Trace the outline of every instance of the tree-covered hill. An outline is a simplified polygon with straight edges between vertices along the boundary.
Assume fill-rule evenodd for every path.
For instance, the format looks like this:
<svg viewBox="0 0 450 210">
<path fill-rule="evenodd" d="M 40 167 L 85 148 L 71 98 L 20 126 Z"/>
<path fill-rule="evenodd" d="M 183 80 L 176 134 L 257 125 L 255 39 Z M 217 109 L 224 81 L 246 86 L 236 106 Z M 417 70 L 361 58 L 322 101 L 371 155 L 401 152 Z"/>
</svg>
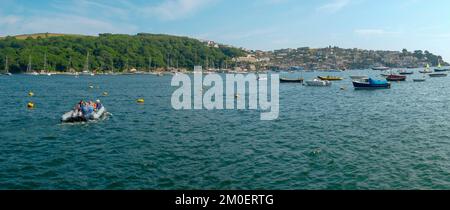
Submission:
<svg viewBox="0 0 450 210">
<path fill-rule="evenodd" d="M 111 70 L 120 71 L 127 69 L 135 68 L 139 70 L 147 70 L 150 66 L 153 68 L 161 68 L 170 66 L 191 69 L 195 65 L 210 65 L 221 66 L 226 62 L 230 61 L 233 57 L 245 55 L 245 52 L 239 49 L 222 45 L 214 46 L 208 45 L 198 40 L 185 37 L 141 33 L 136 35 L 104 34 L 97 36 L 63 35 L 59 34 L 23 35 L 16 37 L 6 37 L 0 39 L 0 67 L 2 71 L 5 66 L 6 56 L 8 60 L 9 71 L 17 73 L 26 71 L 31 56 L 32 70 L 42 70 L 47 69 L 51 71 L 67 71 L 71 68 L 81 72 L 85 67 L 87 54 L 89 54 L 89 69 L 101 71 Z"/>
</svg>

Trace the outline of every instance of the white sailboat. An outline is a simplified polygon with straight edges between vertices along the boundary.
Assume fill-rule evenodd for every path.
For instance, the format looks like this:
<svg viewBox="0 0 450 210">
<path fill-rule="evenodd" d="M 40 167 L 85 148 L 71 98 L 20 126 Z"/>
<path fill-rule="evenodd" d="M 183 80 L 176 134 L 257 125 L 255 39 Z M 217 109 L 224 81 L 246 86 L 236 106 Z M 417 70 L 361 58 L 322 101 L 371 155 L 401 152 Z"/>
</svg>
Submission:
<svg viewBox="0 0 450 210">
<path fill-rule="evenodd" d="M 94 76 L 95 74 L 89 71 L 89 51 L 88 51 L 86 56 L 86 60 L 83 70 L 82 74 L 85 75 L 89 75 Z"/>
<path fill-rule="evenodd" d="M 110 67 L 111 73 L 112 75 L 116 75 L 114 68 L 114 62 L 112 57 L 110 60 L 111 62 Z"/>
<path fill-rule="evenodd" d="M 37 72 L 32 70 L 32 64 L 31 55 L 29 55 L 29 60 L 28 62 L 26 74 L 32 75 L 36 76 L 39 75 Z"/>
<path fill-rule="evenodd" d="M 441 72 L 450 71 L 450 69 L 447 68 L 443 68 L 439 60 L 438 62 L 438 67 L 435 69 L 433 70 L 436 72 Z"/>
<path fill-rule="evenodd" d="M 421 73 L 427 74 L 432 73 L 431 68 L 430 70 L 430 66 L 427 62 L 426 68 L 424 70 L 418 71 Z"/>
<path fill-rule="evenodd" d="M 47 53 L 45 53 L 44 56 L 44 68 L 42 72 L 40 73 L 43 75 L 51 76 L 52 75 L 48 70 L 47 57 Z"/>
<path fill-rule="evenodd" d="M 75 75 L 73 76 L 78 77 L 79 73 L 72 67 L 72 58 L 70 55 L 68 67 L 68 73 L 71 75 Z"/>
<path fill-rule="evenodd" d="M 6 55 L 5 60 L 5 65 L 4 74 L 10 76 L 12 75 L 9 71 L 8 57 Z"/>
</svg>

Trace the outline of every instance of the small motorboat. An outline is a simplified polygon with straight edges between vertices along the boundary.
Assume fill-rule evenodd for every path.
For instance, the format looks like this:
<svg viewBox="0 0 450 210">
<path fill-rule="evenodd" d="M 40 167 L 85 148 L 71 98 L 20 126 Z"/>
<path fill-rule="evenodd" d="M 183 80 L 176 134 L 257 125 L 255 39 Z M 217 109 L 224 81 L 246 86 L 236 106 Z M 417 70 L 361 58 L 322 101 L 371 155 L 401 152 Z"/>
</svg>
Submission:
<svg viewBox="0 0 450 210">
<path fill-rule="evenodd" d="M 280 82 L 283 83 L 303 83 L 304 79 L 302 78 L 293 79 L 287 78 L 280 78 Z"/>
<path fill-rule="evenodd" d="M 389 67 L 385 67 L 382 66 L 378 67 L 373 67 L 372 70 L 374 70 L 385 71 L 391 69 Z"/>
<path fill-rule="evenodd" d="M 415 73 L 412 71 L 401 70 L 400 72 L 399 70 L 399 74 L 402 75 L 411 75 Z"/>
<path fill-rule="evenodd" d="M 34 72 L 24 73 L 27 75 L 31 75 L 36 76 L 41 75 L 37 72 L 33 71 Z"/>
<path fill-rule="evenodd" d="M 428 69 L 424 69 L 426 70 L 420 70 L 419 73 L 426 74 L 434 73 L 430 70 Z"/>
<path fill-rule="evenodd" d="M 447 77 L 447 74 L 443 73 L 433 73 L 428 75 L 431 77 Z"/>
<path fill-rule="evenodd" d="M 93 111 L 94 112 L 84 114 L 80 111 L 75 109 L 64 114 L 61 118 L 61 122 L 65 123 L 84 122 L 93 121 L 101 119 L 107 112 L 106 113 L 106 109 L 103 105 L 99 105 L 101 106 L 100 108 Z"/>
<path fill-rule="evenodd" d="M 416 79 L 413 79 L 413 82 L 424 82 L 427 80 L 424 78 L 420 78 Z"/>
<path fill-rule="evenodd" d="M 309 86 L 330 86 L 333 84 L 329 81 L 327 80 L 323 80 L 316 79 L 312 80 L 306 81 L 306 85 Z"/>
<path fill-rule="evenodd" d="M 344 79 L 340 77 L 330 76 L 322 77 L 324 76 L 319 76 L 317 77 L 321 80 L 328 81 L 337 81 L 342 80 Z"/>
<path fill-rule="evenodd" d="M 355 89 L 388 89 L 392 86 L 391 85 L 387 80 L 375 80 L 370 78 L 364 81 L 353 81 L 353 85 Z"/>
<path fill-rule="evenodd" d="M 392 74 L 388 76 L 387 76 L 386 80 L 389 81 L 406 81 L 406 79 L 407 77 L 403 75 L 398 75 Z"/>
<path fill-rule="evenodd" d="M 370 78 L 367 76 L 351 76 L 349 77 L 353 80 L 366 80 Z"/>
</svg>

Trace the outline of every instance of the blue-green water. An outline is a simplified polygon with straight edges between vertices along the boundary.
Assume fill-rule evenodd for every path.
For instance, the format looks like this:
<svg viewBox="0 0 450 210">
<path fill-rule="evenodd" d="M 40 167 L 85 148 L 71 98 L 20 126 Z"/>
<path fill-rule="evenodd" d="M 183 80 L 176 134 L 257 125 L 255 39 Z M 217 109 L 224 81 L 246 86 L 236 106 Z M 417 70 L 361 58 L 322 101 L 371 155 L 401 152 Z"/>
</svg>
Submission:
<svg viewBox="0 0 450 210">
<path fill-rule="evenodd" d="M 430 79 L 424 83 L 403 82 L 393 84 L 392 90 L 354 91 L 348 78 L 328 88 L 307 87 L 294 84 L 280 84 L 280 118 L 274 121 L 260 121 L 260 111 L 173 111 L 170 101 L 173 89 L 170 85 L 171 76 L 100 76 L 75 78 L 71 76 L 34 76 L 14 75 L 13 77 L 0 76 L 0 189 L 450 189 L 450 108 L 450 77 Z M 81 99 L 97 99 L 101 99 L 113 116 L 101 122 L 75 125 L 63 125 L 59 123 L 60 116 Z M 353 74 L 379 74 L 372 71 L 355 71 L 331 74 L 346 76 Z M 36 102 L 36 108 L 32 110 L 25 108 L 28 101 Z M 135 100 L 142 97 L 146 100 L 144 105 L 135 104 Z M 305 73 L 305 78 L 312 78 L 319 73 Z M 26 95 L 31 89 L 36 95 L 31 98 Z M 106 97 L 101 96 L 104 91 L 110 94 Z M 94 85 L 95 89 L 89 89 L 88 85 Z M 340 90 L 344 85 L 347 90 Z"/>
</svg>

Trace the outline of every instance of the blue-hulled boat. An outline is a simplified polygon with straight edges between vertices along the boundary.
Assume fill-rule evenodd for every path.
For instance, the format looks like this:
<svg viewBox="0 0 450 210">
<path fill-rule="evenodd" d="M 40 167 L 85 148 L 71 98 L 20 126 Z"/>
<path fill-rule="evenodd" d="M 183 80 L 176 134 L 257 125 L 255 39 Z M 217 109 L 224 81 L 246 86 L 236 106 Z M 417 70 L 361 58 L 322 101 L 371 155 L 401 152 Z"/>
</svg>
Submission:
<svg viewBox="0 0 450 210">
<path fill-rule="evenodd" d="M 370 78 L 366 80 L 357 81 L 353 81 L 353 85 L 355 89 L 387 89 L 391 87 L 391 84 L 386 80 L 375 80 Z"/>
</svg>

